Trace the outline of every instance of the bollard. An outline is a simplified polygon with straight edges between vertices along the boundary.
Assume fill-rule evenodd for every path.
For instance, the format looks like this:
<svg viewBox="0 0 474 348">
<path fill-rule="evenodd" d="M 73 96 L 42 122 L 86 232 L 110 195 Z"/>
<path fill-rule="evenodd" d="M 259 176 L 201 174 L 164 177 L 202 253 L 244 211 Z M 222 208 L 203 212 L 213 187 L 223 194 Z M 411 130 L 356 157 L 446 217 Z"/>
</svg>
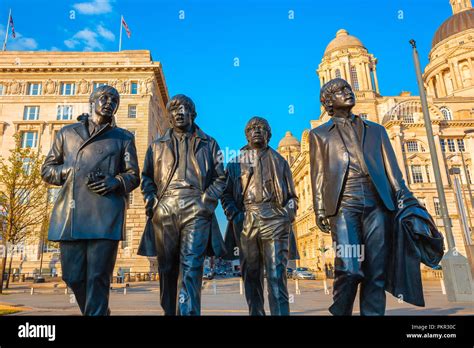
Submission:
<svg viewBox="0 0 474 348">
<path fill-rule="evenodd" d="M 125 296 L 127 293 L 127 288 L 125 285 L 123 293 Z"/>
<path fill-rule="evenodd" d="M 34 293 L 34 288 L 32 287 L 31 286 L 30 295 L 33 295 Z"/>
<path fill-rule="evenodd" d="M 217 280 L 213 279 L 213 289 L 214 295 L 217 295 L 217 286 L 216 281 Z"/>
<path fill-rule="evenodd" d="M 444 279 L 442 278 L 440 278 L 441 290 L 443 295 L 446 295 L 446 290 L 444 282 Z"/>
<path fill-rule="evenodd" d="M 326 295 L 330 294 L 327 283 L 327 281 L 325 278 L 323 281 L 324 288 L 324 292 Z"/>
<path fill-rule="evenodd" d="M 65 293 L 67 296 L 68 292 L 68 287 L 66 287 L 65 289 Z"/>
<path fill-rule="evenodd" d="M 299 288 L 299 280 L 297 279 L 295 279 L 295 293 L 298 295 L 302 294 L 301 293 L 300 289 Z"/>
<path fill-rule="evenodd" d="M 240 292 L 239 290 L 240 295 L 243 295 L 243 280 L 244 279 L 240 278 L 239 286 L 240 288 Z"/>
</svg>

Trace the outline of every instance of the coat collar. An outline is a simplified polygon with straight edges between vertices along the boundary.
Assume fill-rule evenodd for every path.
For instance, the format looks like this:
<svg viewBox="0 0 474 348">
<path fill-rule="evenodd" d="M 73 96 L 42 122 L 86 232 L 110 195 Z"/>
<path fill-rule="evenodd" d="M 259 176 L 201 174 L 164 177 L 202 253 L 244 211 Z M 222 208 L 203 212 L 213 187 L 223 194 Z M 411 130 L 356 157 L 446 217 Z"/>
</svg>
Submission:
<svg viewBox="0 0 474 348">
<path fill-rule="evenodd" d="M 207 140 L 210 138 L 195 124 L 194 123 L 195 130 L 193 134 L 195 136 L 198 138 L 205 140 Z M 159 140 L 159 141 L 163 142 L 167 142 L 171 140 L 171 135 L 173 131 L 173 129 L 172 128 L 168 128 L 165 133 Z"/>
<path fill-rule="evenodd" d="M 102 134 L 112 128 L 116 127 L 114 120 L 101 129 L 91 137 L 89 135 L 88 124 L 90 115 L 88 114 L 82 114 L 76 118 L 79 122 L 80 120 L 80 124 L 76 127 L 74 129 L 78 134 L 84 141 L 85 142 L 81 145 L 81 149 L 83 147 L 98 136 Z"/>
<path fill-rule="evenodd" d="M 330 132 L 333 128 L 334 129 L 336 123 L 335 122 L 332 117 L 331 118 L 327 123 L 328 127 L 329 127 L 328 129 Z M 358 115 L 354 115 L 354 114 L 351 116 L 355 117 L 359 117 L 362 121 L 365 127 L 369 127 L 370 126 L 369 123 Z"/>
</svg>

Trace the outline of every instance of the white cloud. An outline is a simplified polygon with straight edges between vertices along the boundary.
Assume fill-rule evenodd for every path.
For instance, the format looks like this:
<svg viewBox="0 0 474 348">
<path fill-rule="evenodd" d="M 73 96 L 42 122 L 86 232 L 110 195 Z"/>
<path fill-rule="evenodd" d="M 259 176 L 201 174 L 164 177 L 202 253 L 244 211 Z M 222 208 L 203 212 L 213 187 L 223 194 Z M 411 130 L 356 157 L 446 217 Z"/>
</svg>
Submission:
<svg viewBox="0 0 474 348">
<path fill-rule="evenodd" d="M 73 49 L 77 47 L 82 45 L 85 51 L 90 51 L 96 49 L 102 49 L 103 47 L 98 40 L 98 34 L 95 32 L 87 28 L 81 30 L 75 34 L 72 38 L 65 40 L 64 43 L 68 48 Z"/>
<path fill-rule="evenodd" d="M 70 49 L 82 48 L 84 51 L 103 50 L 103 45 L 100 41 L 100 39 L 104 39 L 108 41 L 115 41 L 115 35 L 109 30 L 102 25 L 98 25 L 94 31 L 87 28 L 82 29 L 76 33 L 70 38 L 64 41 L 65 46 Z"/>
<path fill-rule="evenodd" d="M 109 30 L 101 25 L 100 24 L 97 28 L 97 31 L 99 35 L 106 39 L 106 40 L 113 41 L 115 40 L 115 35 Z"/>
<path fill-rule="evenodd" d="M 20 32 L 16 32 L 16 38 L 12 38 L 10 31 L 7 46 L 7 50 L 11 51 L 18 50 L 33 50 L 37 49 L 38 45 L 35 39 L 23 36 Z M 5 26 L 0 25 L 0 31 L 1 45 L 0 49 L 3 48 L 3 44 L 5 35 Z"/>
<path fill-rule="evenodd" d="M 112 11 L 112 7 L 110 3 L 110 0 L 92 0 L 94 1 L 87 2 L 77 3 L 73 5 L 73 8 L 77 10 L 80 14 L 89 15 L 96 15 L 100 14 L 109 13 Z"/>
</svg>

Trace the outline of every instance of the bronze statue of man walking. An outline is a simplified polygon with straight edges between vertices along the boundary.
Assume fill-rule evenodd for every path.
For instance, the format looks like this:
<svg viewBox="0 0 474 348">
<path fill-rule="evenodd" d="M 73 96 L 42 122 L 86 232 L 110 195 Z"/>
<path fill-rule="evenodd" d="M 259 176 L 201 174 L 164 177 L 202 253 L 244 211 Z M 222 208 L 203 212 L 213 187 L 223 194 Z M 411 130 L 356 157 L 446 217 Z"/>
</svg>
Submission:
<svg viewBox="0 0 474 348">
<path fill-rule="evenodd" d="M 392 213 L 407 200 L 414 198 L 405 183 L 385 128 L 379 124 L 362 119 L 351 111 L 355 104 L 355 97 L 351 87 L 345 80 L 338 78 L 330 81 L 321 87 L 320 100 L 332 119 L 310 132 L 310 165 L 316 223 L 323 232 L 331 232 L 336 249 L 333 303 L 329 310 L 334 315 L 351 315 L 358 287 L 360 283 L 360 315 L 384 315 L 386 302 L 385 288 L 392 222 Z"/>
<path fill-rule="evenodd" d="M 159 274 L 161 303 L 166 315 L 201 315 L 201 293 L 204 259 L 206 255 L 224 256 L 225 248 L 214 211 L 225 186 L 225 175 L 222 155 L 216 141 L 200 129 L 194 122 L 196 115 L 194 102 L 183 94 L 174 96 L 168 103 L 167 109 L 172 127 L 164 135 L 153 141 L 147 152 L 143 169 L 141 188 L 145 198 L 147 215 L 152 218 L 152 223 L 155 235 Z"/>
<path fill-rule="evenodd" d="M 116 259 L 119 241 L 124 239 L 126 203 L 127 195 L 140 184 L 138 163 L 133 133 L 115 126 L 113 117 L 119 107 L 120 95 L 112 86 L 101 86 L 90 95 L 92 115 L 84 114 L 77 119 L 81 122 L 63 127 L 56 135 L 51 149 L 42 167 L 42 179 L 52 185 L 62 186 L 52 212 L 48 237 L 49 241 L 59 241 L 63 279 L 72 290 L 83 315 L 109 315 L 109 294 L 110 282 Z"/>
<path fill-rule="evenodd" d="M 229 253 L 235 252 L 237 247 L 240 258 L 246 298 L 250 315 L 265 315 L 264 306 L 264 270 L 266 272 L 270 310 L 272 315 L 290 315 L 286 268 L 288 260 L 297 258 L 296 246 L 291 224 L 295 217 L 297 209 L 297 198 L 291 172 L 287 161 L 268 145 L 271 135 L 270 124 L 262 117 L 253 117 L 247 123 L 245 132 L 248 143 L 242 150 L 241 155 L 228 164 L 226 190 L 221 199 L 226 216 L 229 221 L 226 233 L 226 246 Z"/>
</svg>

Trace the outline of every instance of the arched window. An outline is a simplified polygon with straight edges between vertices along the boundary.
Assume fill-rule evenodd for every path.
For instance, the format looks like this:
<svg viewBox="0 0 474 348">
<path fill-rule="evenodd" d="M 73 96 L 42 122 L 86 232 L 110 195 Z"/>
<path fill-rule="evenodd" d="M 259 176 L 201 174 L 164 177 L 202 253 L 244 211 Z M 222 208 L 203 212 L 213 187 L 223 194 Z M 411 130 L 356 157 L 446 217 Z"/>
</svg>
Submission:
<svg viewBox="0 0 474 348">
<path fill-rule="evenodd" d="M 351 66 L 350 70 L 352 85 L 354 89 L 355 90 L 359 91 L 359 85 L 357 73 L 356 68 L 355 66 Z"/>
<path fill-rule="evenodd" d="M 337 78 L 341 78 L 341 74 L 340 69 L 336 69 L 335 72 L 336 79 Z"/>
<path fill-rule="evenodd" d="M 452 113 L 450 109 L 446 107 L 441 107 L 440 110 L 443 115 L 444 119 L 448 121 L 453 120 Z"/>
</svg>

